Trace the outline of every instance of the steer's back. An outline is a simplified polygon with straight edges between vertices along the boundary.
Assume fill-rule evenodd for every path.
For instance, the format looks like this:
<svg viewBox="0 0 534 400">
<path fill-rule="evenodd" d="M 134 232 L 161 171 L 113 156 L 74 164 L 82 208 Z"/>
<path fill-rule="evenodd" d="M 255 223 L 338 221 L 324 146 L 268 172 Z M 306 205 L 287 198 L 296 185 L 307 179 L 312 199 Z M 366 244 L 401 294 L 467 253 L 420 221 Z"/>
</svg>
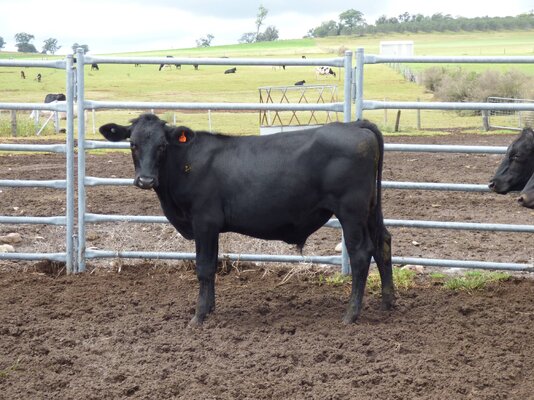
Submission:
<svg viewBox="0 0 534 400">
<path fill-rule="evenodd" d="M 225 219 L 225 229 L 263 238 L 279 238 L 290 242 L 295 240 L 282 237 L 281 233 L 295 230 L 297 235 L 307 236 L 324 224 L 339 208 L 342 201 L 355 201 L 360 198 L 366 203 L 374 202 L 380 145 L 374 132 L 358 123 L 334 123 L 315 129 L 257 137 L 229 138 L 223 146 L 213 155 L 210 170 L 215 175 L 213 182 L 219 191 L 215 195 L 222 206 Z"/>
</svg>

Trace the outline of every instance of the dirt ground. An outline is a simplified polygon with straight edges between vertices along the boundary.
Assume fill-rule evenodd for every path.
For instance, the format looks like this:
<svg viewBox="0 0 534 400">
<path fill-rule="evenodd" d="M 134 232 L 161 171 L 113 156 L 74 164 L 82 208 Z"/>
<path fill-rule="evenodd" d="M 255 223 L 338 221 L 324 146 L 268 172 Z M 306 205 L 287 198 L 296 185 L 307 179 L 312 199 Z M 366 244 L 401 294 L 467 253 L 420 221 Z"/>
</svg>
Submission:
<svg viewBox="0 0 534 400">
<path fill-rule="evenodd" d="M 381 312 L 379 295 L 368 292 L 361 318 L 353 327 L 340 324 L 350 288 L 321 283 L 319 276 L 337 268 L 330 267 L 235 263 L 217 278 L 217 309 L 201 329 L 186 328 L 195 307 L 197 287 L 193 263 L 133 260 L 89 260 L 87 273 L 68 277 L 45 263 L 0 261 L 0 399 L 282 399 L 529 399 L 534 391 L 534 280 L 525 273 L 479 292 L 454 292 L 438 286 L 425 274 L 419 275 L 415 287 L 398 291 L 396 309 Z M 474 193 L 392 190 L 384 190 L 384 212 L 387 219 L 404 219 L 534 224 L 534 211 L 517 206 L 513 195 Z M 392 228 L 394 256 L 533 263 L 532 234 Z M 487 183 L 502 156 L 387 152 L 385 162 L 384 180 L 465 183 Z M 193 252 L 193 244 L 179 237 L 170 226 L 159 224 L 123 224 L 87 225 L 88 246 L 100 249 Z M 134 188 L 104 186 L 87 188 L 89 212 L 100 213 L 161 215 L 155 194 Z M 25 188 L 0 188 L 0 215 L 60 216 L 65 207 L 63 190 Z M 14 155 L 0 155 L 0 179 L 63 179 L 64 159 L 61 155 Z M 64 252 L 65 233 L 62 227 L 0 224 L 0 235 L 18 231 L 23 240 L 13 245 L 18 252 Z M 88 176 L 132 177 L 133 167 L 128 153 L 88 154 Z M 450 135 L 435 137 L 387 137 L 387 143 L 411 143 L 508 145 L 515 135 Z M 221 238 L 221 252 L 297 254 L 295 249 L 282 243 L 260 241 L 229 233 Z M 324 227 L 309 238 L 304 255 L 332 255 L 341 235 L 338 230 Z"/>
</svg>

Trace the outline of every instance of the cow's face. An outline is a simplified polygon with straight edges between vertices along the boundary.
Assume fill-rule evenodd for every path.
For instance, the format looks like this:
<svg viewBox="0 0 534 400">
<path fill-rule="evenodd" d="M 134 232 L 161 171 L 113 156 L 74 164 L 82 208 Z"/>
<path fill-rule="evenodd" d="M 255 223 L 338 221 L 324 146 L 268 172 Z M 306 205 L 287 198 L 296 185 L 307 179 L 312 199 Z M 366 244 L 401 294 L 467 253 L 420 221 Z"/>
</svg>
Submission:
<svg viewBox="0 0 534 400">
<path fill-rule="evenodd" d="M 518 200 L 519 204 L 525 207 L 534 209 L 534 172 L 531 177 L 523 189 Z"/>
<path fill-rule="evenodd" d="M 135 169 L 134 185 L 142 189 L 150 189 L 158 187 L 159 183 L 160 168 L 163 162 L 166 153 L 169 147 L 175 145 L 187 145 L 191 137 L 192 133 L 188 128 L 174 128 L 168 127 L 164 121 L 160 120 L 157 116 L 150 114 L 143 114 L 139 118 L 132 120 L 131 126 L 122 126 L 115 124 L 108 124 L 100 127 L 101 134 L 107 139 L 111 141 L 119 141 L 129 138 L 131 151 Z"/>
<path fill-rule="evenodd" d="M 497 193 L 502 194 L 517 190 L 521 190 L 534 172 L 534 132 L 529 128 L 525 128 L 518 138 L 511 144 L 507 150 L 506 154 L 498 168 L 494 176 L 490 181 L 489 188 Z"/>
</svg>

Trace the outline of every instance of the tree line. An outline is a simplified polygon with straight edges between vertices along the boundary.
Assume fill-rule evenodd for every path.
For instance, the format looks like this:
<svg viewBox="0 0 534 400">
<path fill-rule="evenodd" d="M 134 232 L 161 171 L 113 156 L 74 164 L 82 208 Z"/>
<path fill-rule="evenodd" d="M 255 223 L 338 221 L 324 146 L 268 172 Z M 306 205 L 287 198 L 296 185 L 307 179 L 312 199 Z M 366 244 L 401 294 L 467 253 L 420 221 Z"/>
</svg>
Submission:
<svg viewBox="0 0 534 400">
<path fill-rule="evenodd" d="M 31 43 L 35 38 L 35 36 L 31 34 L 25 32 L 21 32 L 14 35 L 15 42 L 15 46 L 18 52 L 31 53 L 38 53 L 37 49 L 33 43 Z M 55 54 L 61 47 L 59 44 L 57 39 L 53 38 L 49 38 L 45 40 L 44 39 L 41 54 Z M 82 47 L 85 53 L 89 52 L 89 46 L 85 44 L 74 43 L 71 47 L 74 53 L 78 47 Z M 4 38 L 0 36 L 0 51 L 4 48 L 7 43 L 5 42 Z"/>
<path fill-rule="evenodd" d="M 421 14 L 410 14 L 406 12 L 395 17 L 380 16 L 373 25 L 367 23 L 362 12 L 354 9 L 350 9 L 340 14 L 337 22 L 333 20 L 322 22 L 320 26 L 310 29 L 306 36 L 311 38 L 344 35 L 361 35 L 379 33 L 404 33 L 456 31 L 485 31 L 527 29 L 534 29 L 534 11 L 515 16 L 499 17 L 477 17 L 473 18 L 453 17 L 449 14 L 436 13 L 430 16 L 425 16 Z"/>
</svg>

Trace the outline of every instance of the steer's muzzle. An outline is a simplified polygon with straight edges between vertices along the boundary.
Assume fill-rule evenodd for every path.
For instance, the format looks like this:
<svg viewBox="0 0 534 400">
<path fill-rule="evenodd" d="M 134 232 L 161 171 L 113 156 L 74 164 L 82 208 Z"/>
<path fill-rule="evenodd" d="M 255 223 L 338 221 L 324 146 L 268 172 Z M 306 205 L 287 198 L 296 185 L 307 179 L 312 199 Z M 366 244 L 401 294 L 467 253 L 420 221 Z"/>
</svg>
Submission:
<svg viewBox="0 0 534 400">
<path fill-rule="evenodd" d="M 523 193 L 517 199 L 518 202 L 521 206 L 529 208 L 534 208 L 534 195 L 532 194 Z"/>
<path fill-rule="evenodd" d="M 148 177 L 139 176 L 134 179 L 134 185 L 142 189 L 150 189 L 154 188 L 155 185 L 156 187 L 156 179 L 152 177 Z"/>
<path fill-rule="evenodd" d="M 504 187 L 503 189 L 503 183 L 499 181 L 498 183 L 495 179 L 492 179 L 488 184 L 489 189 L 498 194 L 504 194 L 508 193 L 509 189 L 507 191 Z"/>
</svg>

